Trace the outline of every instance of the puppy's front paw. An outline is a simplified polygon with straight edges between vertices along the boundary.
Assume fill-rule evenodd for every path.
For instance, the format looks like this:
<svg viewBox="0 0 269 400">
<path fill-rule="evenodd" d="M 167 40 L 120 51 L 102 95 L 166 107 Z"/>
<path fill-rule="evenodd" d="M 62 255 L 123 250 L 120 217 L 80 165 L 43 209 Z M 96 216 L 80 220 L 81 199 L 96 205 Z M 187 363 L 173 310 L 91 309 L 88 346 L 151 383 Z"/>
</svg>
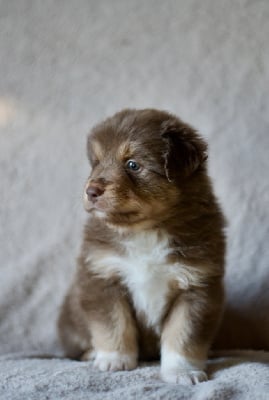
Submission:
<svg viewBox="0 0 269 400">
<path fill-rule="evenodd" d="M 164 381 L 170 383 L 176 383 L 184 385 L 188 385 L 195 384 L 205 381 L 208 379 L 206 374 L 203 370 L 205 363 L 204 361 L 189 359 L 173 351 L 169 351 L 164 345 L 162 349 L 161 370 L 161 376 Z"/>
<path fill-rule="evenodd" d="M 179 370 L 175 371 L 175 370 L 171 371 L 167 370 L 169 371 L 162 371 L 161 375 L 163 380 L 166 382 L 171 383 L 175 383 L 185 385 L 189 385 L 196 384 L 200 382 L 207 381 L 207 376 L 205 372 L 198 370 Z"/>
<path fill-rule="evenodd" d="M 137 365 L 137 358 L 135 355 L 129 354 L 124 354 L 117 352 L 109 352 L 97 351 L 94 363 L 94 367 L 100 370 L 101 371 L 112 371 L 129 370 L 134 369 Z"/>
</svg>

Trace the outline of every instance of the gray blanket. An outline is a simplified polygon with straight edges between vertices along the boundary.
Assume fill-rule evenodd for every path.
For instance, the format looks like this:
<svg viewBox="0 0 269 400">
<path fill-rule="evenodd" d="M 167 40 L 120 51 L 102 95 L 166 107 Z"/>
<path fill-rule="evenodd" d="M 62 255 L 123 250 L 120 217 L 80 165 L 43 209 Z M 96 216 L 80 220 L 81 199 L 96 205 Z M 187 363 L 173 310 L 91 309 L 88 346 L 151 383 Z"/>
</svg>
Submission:
<svg viewBox="0 0 269 400">
<path fill-rule="evenodd" d="M 30 399 L 37 400 L 49 399 L 82 400 L 88 399 L 101 400 L 134 399 L 163 399 L 167 400 L 184 399 L 206 400 L 237 399 L 252 400 L 261 399 L 268 400 L 269 392 L 269 354 L 261 352 L 244 352 L 240 351 L 229 356 L 228 352 L 222 357 L 209 360 L 207 369 L 209 374 L 210 380 L 194 386 L 184 386 L 160 382 L 159 373 L 159 367 L 155 364 L 142 364 L 134 371 L 107 373 L 96 371 L 89 362 L 79 362 L 56 358 L 50 356 L 25 353 L 0 357 L 0 398 L 4 400 Z"/>
<path fill-rule="evenodd" d="M 124 107 L 154 107 L 170 110 L 199 129 L 210 144 L 209 170 L 228 221 L 228 246 L 226 284 L 227 290 L 227 307 L 219 337 L 235 348 L 269 349 L 269 213 L 269 104 L 268 100 L 269 78 L 269 1 L 165 0 L 100 0 L 34 0 L 0 0 L 0 182 L 1 186 L 0 217 L 1 269 L 0 292 L 0 396 L 4 399 L 127 399 L 131 398 L 174 399 L 266 399 L 269 395 L 269 353 L 251 352 L 222 353 L 209 360 L 208 367 L 210 380 L 193 387 L 164 384 L 159 379 L 158 364 L 142 364 L 135 371 L 110 374 L 93 371 L 91 363 L 81 363 L 63 359 L 57 337 L 55 326 L 59 306 L 72 277 L 78 252 L 83 221 L 85 217 L 81 201 L 82 187 L 89 171 L 85 154 L 86 135 L 90 127 L 104 117 Z"/>
</svg>

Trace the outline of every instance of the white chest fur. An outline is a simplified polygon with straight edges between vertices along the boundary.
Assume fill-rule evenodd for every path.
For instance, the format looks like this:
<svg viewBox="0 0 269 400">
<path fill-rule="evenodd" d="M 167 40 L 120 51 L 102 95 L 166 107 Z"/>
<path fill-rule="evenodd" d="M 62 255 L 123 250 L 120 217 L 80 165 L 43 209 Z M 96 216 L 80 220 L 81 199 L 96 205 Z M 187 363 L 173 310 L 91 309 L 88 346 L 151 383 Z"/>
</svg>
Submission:
<svg viewBox="0 0 269 400">
<path fill-rule="evenodd" d="M 129 289 L 132 296 L 134 305 L 137 311 L 141 311 L 146 315 L 148 324 L 154 326 L 158 324 L 163 313 L 169 288 L 169 282 L 172 278 L 166 259 L 169 252 L 168 238 L 160 238 L 154 232 L 149 234 L 140 234 L 125 243 L 126 249 L 126 265 L 121 271 L 125 283 Z"/>
<path fill-rule="evenodd" d="M 108 276 L 112 273 L 118 273 L 132 296 L 134 306 L 137 312 L 144 312 L 148 325 L 152 326 L 158 329 L 158 325 L 163 314 L 166 303 L 169 290 L 169 282 L 177 277 L 175 266 L 167 264 L 167 256 L 170 251 L 167 237 L 163 237 L 159 234 L 155 232 L 137 234 L 121 242 L 125 250 L 123 255 L 119 255 L 115 253 L 98 253 L 98 257 L 93 257 L 93 253 L 88 257 L 89 261 L 93 261 L 91 264 L 97 273 L 103 276 Z"/>
</svg>

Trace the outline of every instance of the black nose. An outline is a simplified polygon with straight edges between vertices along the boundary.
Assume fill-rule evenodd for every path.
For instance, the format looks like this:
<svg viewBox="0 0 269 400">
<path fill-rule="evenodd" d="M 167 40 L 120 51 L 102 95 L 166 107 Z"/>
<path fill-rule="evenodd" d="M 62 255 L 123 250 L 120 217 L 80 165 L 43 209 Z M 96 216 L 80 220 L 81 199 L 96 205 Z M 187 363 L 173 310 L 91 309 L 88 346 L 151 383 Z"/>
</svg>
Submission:
<svg viewBox="0 0 269 400">
<path fill-rule="evenodd" d="M 98 200 L 98 196 L 99 197 L 104 193 L 104 189 L 97 185 L 92 184 L 86 189 L 86 193 L 87 195 L 89 200 L 93 203 L 94 203 Z"/>
</svg>

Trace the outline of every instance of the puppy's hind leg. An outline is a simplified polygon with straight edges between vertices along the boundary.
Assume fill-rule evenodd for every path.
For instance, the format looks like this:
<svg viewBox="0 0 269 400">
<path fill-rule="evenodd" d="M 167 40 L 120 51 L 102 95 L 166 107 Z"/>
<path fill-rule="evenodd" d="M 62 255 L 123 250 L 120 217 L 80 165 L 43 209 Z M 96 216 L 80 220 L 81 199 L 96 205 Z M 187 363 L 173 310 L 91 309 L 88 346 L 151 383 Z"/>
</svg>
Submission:
<svg viewBox="0 0 269 400">
<path fill-rule="evenodd" d="M 63 347 L 65 354 L 68 358 L 87 360 L 91 359 L 94 355 L 92 349 L 91 340 L 91 336 L 84 319 L 83 311 L 81 310 L 77 301 L 77 297 L 73 293 L 72 287 L 65 299 L 61 309 L 58 321 L 58 331 L 61 343 Z"/>
</svg>

